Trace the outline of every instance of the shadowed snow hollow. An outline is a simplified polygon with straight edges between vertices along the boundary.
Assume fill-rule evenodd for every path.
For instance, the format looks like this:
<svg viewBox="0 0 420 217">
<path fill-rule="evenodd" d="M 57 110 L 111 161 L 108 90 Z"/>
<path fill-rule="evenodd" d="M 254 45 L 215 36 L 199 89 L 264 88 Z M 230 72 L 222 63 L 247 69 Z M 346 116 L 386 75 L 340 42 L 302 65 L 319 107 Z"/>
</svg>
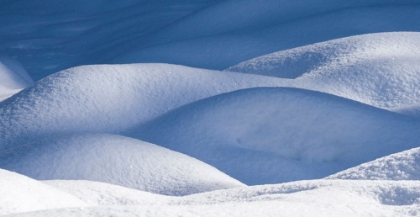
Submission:
<svg viewBox="0 0 420 217">
<path fill-rule="evenodd" d="M 45 139 L 19 148 L 13 149 L 0 155 L 0 167 L 23 174 L 36 179 L 46 180 L 55 179 L 87 180 L 104 182 L 156 193 L 170 195 L 183 195 L 233 187 L 244 186 L 243 184 L 233 179 L 214 168 L 195 159 L 152 144 L 121 136 L 102 134 L 86 134 Z"/>
<path fill-rule="evenodd" d="M 419 123 L 403 116 L 353 101 L 323 93 L 299 89 L 283 88 L 253 88 L 227 93 L 192 103 L 170 112 L 134 130 L 130 135 L 189 155 L 208 163 L 247 184 L 275 183 L 300 179 L 319 178 L 373 159 L 418 146 Z"/>
<path fill-rule="evenodd" d="M 0 170 L 0 215 L 33 211 L 38 210 L 55 209 L 69 207 L 83 207 L 87 205 L 76 197 L 37 181 L 16 173 L 1 169 Z"/>
<path fill-rule="evenodd" d="M 413 149 L 394 154 L 380 158 L 370 162 L 365 163 L 338 173 L 326 178 L 331 179 L 350 179 L 373 180 L 420 180 L 420 148 L 415 148 Z"/>
<path fill-rule="evenodd" d="M 19 62 L 11 58 L 5 57 L 0 57 L 0 101 L 4 100 L 4 99 L 26 87 L 30 86 L 33 82 L 32 80 L 23 67 Z"/>
<path fill-rule="evenodd" d="M 382 33 L 357 36 L 334 40 L 274 53 L 249 60 L 232 67 L 226 70 L 285 78 L 295 78 L 295 82 L 300 83 L 302 87 L 329 93 L 358 101 L 378 107 L 415 115 L 420 109 L 420 55 L 420 33 L 410 32 L 399 32 L 397 33 Z"/>
</svg>

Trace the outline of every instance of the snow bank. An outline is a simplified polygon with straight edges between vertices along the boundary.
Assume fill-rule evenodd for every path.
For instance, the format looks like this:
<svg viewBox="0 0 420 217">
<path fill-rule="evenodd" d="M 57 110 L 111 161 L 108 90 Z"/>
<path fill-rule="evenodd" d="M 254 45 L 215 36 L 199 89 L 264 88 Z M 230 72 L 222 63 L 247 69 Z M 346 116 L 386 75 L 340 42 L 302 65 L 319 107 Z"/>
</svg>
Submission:
<svg viewBox="0 0 420 217">
<path fill-rule="evenodd" d="M 420 180 L 420 148 L 415 148 L 413 149 L 394 154 L 380 158 L 370 162 L 365 163 L 338 173 L 326 178 L 331 179 L 349 179 L 372 180 Z"/>
<path fill-rule="evenodd" d="M 127 129 L 143 123 L 164 113 L 185 104 L 207 97 L 243 88 L 261 86 L 276 86 L 282 83 L 281 79 L 272 79 L 267 77 L 237 73 L 227 73 L 163 64 L 136 64 L 132 65 L 105 65 L 77 67 L 54 74 L 38 82 L 11 98 L 0 103 L 0 151 L 10 148 L 48 136 L 80 132 L 85 133 L 119 133 Z"/>
<path fill-rule="evenodd" d="M 96 216 L 188 216 L 265 216 L 279 216 L 279 214 L 286 216 L 392 216 L 415 216 L 419 214 L 419 207 L 420 187 L 418 182 L 402 181 L 398 182 L 376 181 L 345 181 L 318 180 L 314 181 L 305 181 L 276 185 L 267 185 L 217 191 L 178 198 L 174 198 L 167 205 L 151 206 L 106 206 L 78 209 L 61 209 L 27 213 L 14 216 Z"/>
<path fill-rule="evenodd" d="M 195 159 L 152 144 L 121 136 L 102 134 L 87 134 L 44 139 L 22 147 L 13 149 L 0 155 L 0 168 L 11 170 L 39 180 L 61 179 L 98 181 L 161 194 L 172 195 L 182 195 L 227 188 L 243 186 L 243 184 L 233 179 L 214 168 Z"/>
<path fill-rule="evenodd" d="M 420 93 L 417 87 L 420 86 L 420 33 L 408 32 L 400 32 L 396 33 L 385 33 L 364 35 L 345 38 L 278 52 L 252 59 L 229 68 L 228 70 L 285 78 L 296 78 L 296 82 L 305 88 L 321 91 L 344 97 L 382 108 L 400 111 L 407 113 L 415 108 L 419 109 Z"/>
<path fill-rule="evenodd" d="M 46 181 L 42 181 L 43 183 L 51 186 L 66 192 L 70 194 L 75 196 L 84 202 L 88 203 L 90 205 L 98 206 L 121 205 L 140 205 L 155 206 L 168 203 L 170 197 L 137 190 L 116 185 L 105 183 L 82 180 L 50 180 Z"/>
<path fill-rule="evenodd" d="M 69 207 L 84 207 L 88 205 L 77 198 L 76 197 L 59 190 L 27 177 L 16 173 L 1 169 L 0 170 L 0 215 L 3 215 L 15 213 L 26 212 L 38 210 L 55 209 Z"/>
<path fill-rule="evenodd" d="M 166 114 L 132 131 L 128 135 L 166 147 L 194 157 L 210 164 L 247 184 L 275 183 L 300 179 L 318 178 L 383 156 L 417 146 L 419 137 L 418 127 L 419 123 L 403 116 L 353 101 L 327 94 L 307 90 L 287 88 L 252 88 L 219 95 L 189 104 Z"/>
</svg>

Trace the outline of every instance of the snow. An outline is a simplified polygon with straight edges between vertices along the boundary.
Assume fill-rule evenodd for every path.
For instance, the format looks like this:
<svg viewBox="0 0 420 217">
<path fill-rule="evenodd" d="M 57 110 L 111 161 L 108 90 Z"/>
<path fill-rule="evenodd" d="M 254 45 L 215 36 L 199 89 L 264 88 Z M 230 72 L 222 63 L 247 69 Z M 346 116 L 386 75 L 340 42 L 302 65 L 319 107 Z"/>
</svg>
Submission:
<svg viewBox="0 0 420 217">
<path fill-rule="evenodd" d="M 414 148 L 409 150 L 389 155 L 357 166 L 340 172 L 330 176 L 326 178 L 331 179 L 348 179 L 371 180 L 420 180 L 420 163 L 419 165 L 420 157 L 420 148 Z"/>
<path fill-rule="evenodd" d="M 0 102 L 7 98 L 24 88 L 25 88 L 33 84 L 32 80 L 23 67 L 19 62 L 13 59 L 8 57 L 0 56 Z"/>
<path fill-rule="evenodd" d="M 377 107 L 409 114 L 413 116 L 418 116 L 420 93 L 418 87 L 420 83 L 420 33 L 414 32 L 396 32 L 394 33 L 381 33 L 356 36 L 329 41 L 273 53 L 252 59 L 231 67 L 227 70 L 278 77 L 295 79 L 299 83 L 315 83 L 300 85 L 306 88 L 329 93 L 372 105 Z"/>
<path fill-rule="evenodd" d="M 62 179 L 69 180 L 86 180 L 104 182 L 155 193 L 170 195 L 184 195 L 206 191 L 243 186 L 239 181 L 233 179 L 214 168 L 195 159 L 158 146 L 133 139 L 115 135 L 99 134 L 85 134 L 51 138 L 47 138 L 3 153 L 0 159 L 0 167 L 12 171 L 40 180 Z"/>
<path fill-rule="evenodd" d="M 0 9 L 0 141 L 0 216 L 373 216 L 420 216 L 419 145 L 420 127 L 420 3 L 416 0 L 263 0 L 123 0 L 119 1 L 97 0 L 47 0 L 41 1 L 3 0 Z"/>
<path fill-rule="evenodd" d="M 384 216 L 415 216 L 419 214 L 419 208 L 420 187 L 418 182 L 410 181 L 393 182 L 389 181 L 361 181 L 318 180 L 314 181 L 303 181 L 284 184 L 257 186 L 216 191 L 176 198 L 168 196 L 166 204 L 122 206 L 101 206 L 85 208 L 60 209 L 18 214 L 10 216 L 103 216 L 201 216 L 277 216 L 280 214 L 287 216 Z"/>
<path fill-rule="evenodd" d="M 4 215 L 14 213 L 24 212 L 71 207 L 84 207 L 88 205 L 71 194 L 66 193 L 42 183 L 19 174 L 5 170 L 0 169 L 0 215 Z"/>
<path fill-rule="evenodd" d="M 400 115 L 332 95 L 307 90 L 288 88 L 251 88 L 232 92 L 197 101 L 170 112 L 132 131 L 128 135 L 187 154 L 212 165 L 231 176 L 247 184 L 259 184 L 319 178 L 377 158 L 410 148 L 417 147 L 419 138 L 418 122 Z"/>
</svg>

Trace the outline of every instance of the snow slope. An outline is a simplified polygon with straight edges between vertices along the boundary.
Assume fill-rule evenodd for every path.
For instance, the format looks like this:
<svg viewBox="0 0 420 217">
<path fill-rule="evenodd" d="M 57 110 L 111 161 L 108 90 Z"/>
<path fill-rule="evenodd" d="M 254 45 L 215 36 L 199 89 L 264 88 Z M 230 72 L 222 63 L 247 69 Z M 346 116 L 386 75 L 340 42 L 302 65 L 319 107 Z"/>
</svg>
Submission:
<svg viewBox="0 0 420 217">
<path fill-rule="evenodd" d="M 370 0 L 371 6 L 339 8 L 294 19 L 283 22 L 275 22 L 267 21 L 253 27 L 236 29 L 232 31 L 225 31 L 213 34 L 174 41 L 138 49 L 116 57 L 112 63 L 161 62 L 221 70 L 246 60 L 266 54 L 278 51 L 349 36 L 371 33 L 402 31 L 420 31 L 420 27 L 417 25 L 420 18 L 420 6 L 418 2 L 413 4 L 387 4 L 381 1 L 374 3 Z M 329 7 L 318 1 L 301 1 L 297 3 L 309 5 L 320 4 L 324 8 Z M 212 23 L 214 19 L 203 20 L 197 19 L 197 23 L 205 28 L 208 22 Z M 347 4 L 345 0 L 334 4 Z M 254 1 L 247 1 L 251 4 L 261 4 Z M 178 32 L 172 32 L 168 37 Z M 236 11 L 232 7 L 230 11 Z M 215 18 L 219 15 L 215 13 Z"/>
<path fill-rule="evenodd" d="M 400 115 L 332 95 L 307 90 L 287 88 L 253 88 L 222 94 L 186 105 L 157 118 L 131 132 L 128 135 L 166 147 L 194 157 L 210 164 L 247 184 L 275 183 L 294 180 L 318 178 L 380 157 L 417 146 L 419 137 L 418 122 Z"/>
<path fill-rule="evenodd" d="M 420 148 L 416 148 L 397 153 L 374 160 L 340 172 L 330 176 L 326 178 L 330 179 L 350 179 L 373 180 L 420 180 L 420 162 Z"/>
<path fill-rule="evenodd" d="M 216 191 L 177 198 L 170 198 L 170 202 L 153 206 L 103 206 L 80 209 L 60 209 L 11 215 L 12 216 L 122 216 L 227 216 L 343 216 L 415 216 L 419 214 L 420 187 L 418 182 L 408 181 L 393 182 L 389 181 L 347 181 L 317 180 L 315 181 L 304 181 L 275 185 L 267 185 Z"/>
<path fill-rule="evenodd" d="M 39 180 L 61 179 L 98 181 L 161 194 L 172 195 L 184 195 L 201 192 L 234 187 L 243 186 L 243 184 L 233 179 L 214 168 L 195 159 L 166 149 L 158 146 L 133 139 L 115 135 L 99 134 L 85 134 L 53 138 L 49 138 L 18 148 L 0 154 L 0 168 L 2 168 L 20 173 Z"/>
<path fill-rule="evenodd" d="M 19 174 L 5 170 L 0 169 L 0 215 L 4 215 L 12 213 L 16 213 L 50 209 L 55 209 L 69 207 L 84 207 L 88 205 L 77 198 L 76 197 L 42 183 Z"/>
<path fill-rule="evenodd" d="M 334 40 L 270 54 L 246 61 L 230 68 L 227 70 L 285 78 L 295 78 L 297 83 L 314 83 L 315 85 L 307 84 L 301 85 L 307 88 L 329 93 L 358 101 L 378 107 L 415 115 L 419 109 L 420 91 L 418 87 L 420 83 L 420 32 L 399 32 L 397 33 L 384 33 L 363 35 Z"/>
<path fill-rule="evenodd" d="M 106 183 L 83 180 L 50 180 L 46 181 L 42 181 L 42 183 L 46 184 L 59 189 L 70 194 L 75 196 L 84 202 L 90 205 L 95 206 L 124 205 L 145 205 L 154 206 L 168 203 L 168 202 L 171 197 L 160 195 L 155 194 L 147 192 L 110 184 Z"/>
<path fill-rule="evenodd" d="M 179 0 L 141 1 L 125 0 L 116 2 L 100 0 L 83 1 L 49 0 L 37 3 L 20 0 L 15 1 L 5 0 L 0 9 L 0 19 L 5 21 L 0 26 L 0 54 L 11 56 L 22 62 L 35 81 L 61 70 L 79 65 L 113 63 L 163 62 L 215 69 L 222 69 L 251 58 L 276 51 L 338 38 L 366 33 L 401 31 L 419 31 L 418 21 L 420 17 L 418 0 L 358 0 L 344 1 L 324 0 L 320 1 L 302 0 L 297 1 L 279 0 L 265 0 L 264 2 L 249 0 Z"/>
<path fill-rule="evenodd" d="M 28 75 L 26 71 L 20 63 L 13 59 L 8 57 L 4 57 L 0 56 L 0 102 L 24 88 L 30 86 L 33 82 L 29 75 Z"/>
</svg>

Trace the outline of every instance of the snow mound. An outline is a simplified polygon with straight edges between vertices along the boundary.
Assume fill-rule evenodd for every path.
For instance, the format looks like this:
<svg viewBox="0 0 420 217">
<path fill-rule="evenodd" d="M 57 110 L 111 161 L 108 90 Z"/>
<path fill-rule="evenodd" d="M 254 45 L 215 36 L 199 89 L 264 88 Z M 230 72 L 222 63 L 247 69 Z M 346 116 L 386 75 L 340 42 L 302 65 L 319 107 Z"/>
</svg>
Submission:
<svg viewBox="0 0 420 217">
<path fill-rule="evenodd" d="M 40 141 L 4 152 L 0 156 L 0 168 L 11 170 L 39 180 L 63 179 L 70 180 L 86 180 L 104 182 L 155 193 L 170 195 L 183 195 L 232 187 L 243 186 L 243 184 L 233 179 L 214 168 L 188 156 L 151 144 L 122 136 L 102 134 L 86 134 L 44 139 Z"/>
<path fill-rule="evenodd" d="M 33 211 L 37 210 L 54 209 L 69 207 L 85 207 L 87 204 L 73 196 L 64 192 L 27 177 L 16 173 L 1 169 L 0 170 L 0 215 Z"/>
<path fill-rule="evenodd" d="M 72 133 L 118 133 L 154 118 L 170 110 L 191 102 L 211 96 L 243 88 L 262 86 L 277 86 L 282 83 L 281 79 L 272 79 L 267 77 L 237 73 L 226 73 L 165 64 L 135 64 L 131 65 L 105 65 L 77 67 L 54 74 L 40 81 L 9 99 L 0 103 L 0 151 L 7 149 L 48 136 Z"/>
<path fill-rule="evenodd" d="M 306 88 L 329 93 L 358 101 L 378 107 L 407 113 L 415 107 L 419 110 L 420 90 L 416 87 L 420 86 L 420 33 L 410 32 L 398 32 L 396 33 L 385 33 L 362 35 L 339 39 L 270 54 L 246 61 L 232 67 L 226 70 L 286 78 L 297 78 L 296 82 Z"/>
<path fill-rule="evenodd" d="M 323 93 L 306 90 L 289 88 L 252 88 L 219 95 L 192 103 L 172 111 L 128 133 L 128 135 L 181 152 L 210 164 L 233 177 L 247 184 L 275 183 L 294 180 L 319 178 L 371 160 L 410 148 L 417 147 L 420 135 L 418 128 L 419 123 L 403 116 L 353 101 Z"/>
<path fill-rule="evenodd" d="M 419 214 L 420 196 L 420 186 L 418 182 L 408 181 L 393 182 L 389 181 L 354 181 L 332 180 L 317 180 L 313 181 L 303 181 L 278 185 L 269 185 L 223 190 L 193 195 L 173 199 L 167 205 L 149 206 L 108 206 L 92 207 L 81 209 L 58 209 L 20 214 L 15 216 L 40 216 L 44 217 L 55 216 L 166 216 L 251 216 L 276 216 L 280 214 L 286 216 L 395 216 L 415 216 Z"/>
<path fill-rule="evenodd" d="M 162 204 L 167 203 L 169 197 L 167 196 L 159 195 L 120 186 L 106 183 L 97 182 L 82 180 L 50 180 L 48 181 L 43 181 L 43 183 L 51 186 L 66 192 L 69 194 L 73 195 L 90 205 L 98 206 L 119 205 L 143 205 L 154 206 Z"/>
<path fill-rule="evenodd" d="M 326 179 L 349 179 L 372 180 L 420 180 L 420 148 L 415 148 L 409 150 L 387 156 L 380 158 L 370 162 L 365 163 L 330 176 Z"/>
</svg>

